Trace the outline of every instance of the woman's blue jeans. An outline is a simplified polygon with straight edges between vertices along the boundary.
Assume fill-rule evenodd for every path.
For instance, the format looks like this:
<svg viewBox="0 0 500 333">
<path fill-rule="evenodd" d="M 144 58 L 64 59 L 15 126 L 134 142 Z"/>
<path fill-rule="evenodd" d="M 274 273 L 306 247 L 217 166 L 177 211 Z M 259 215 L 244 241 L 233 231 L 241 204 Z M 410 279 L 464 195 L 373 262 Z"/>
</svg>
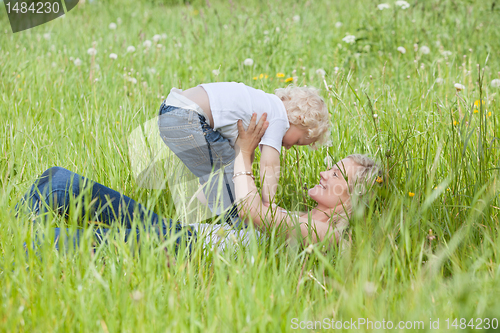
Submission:
<svg viewBox="0 0 500 333">
<path fill-rule="evenodd" d="M 80 202 L 78 216 L 110 226 L 119 222 L 119 231 L 124 232 L 126 240 L 132 236 L 139 237 L 141 231 L 155 232 L 161 237 L 177 237 L 176 243 L 179 245 L 193 235 L 190 228 L 182 226 L 178 223 L 174 223 L 171 219 L 160 219 L 157 214 L 148 210 L 143 206 L 132 199 L 112 189 L 63 168 L 59 167 L 52 167 L 44 172 L 35 182 L 17 205 L 15 210 L 18 210 L 25 204 L 34 214 L 39 215 L 45 213 L 50 209 L 62 215 L 68 215 L 71 198 L 80 198 Z M 96 240 L 102 240 L 104 235 L 109 229 L 95 228 Z M 83 230 L 79 229 L 75 236 L 75 242 L 79 243 Z M 56 228 L 55 234 L 56 238 L 55 242 L 57 248 L 61 228 Z M 142 222 L 141 226 L 133 228 L 132 222 L 134 218 Z"/>
</svg>

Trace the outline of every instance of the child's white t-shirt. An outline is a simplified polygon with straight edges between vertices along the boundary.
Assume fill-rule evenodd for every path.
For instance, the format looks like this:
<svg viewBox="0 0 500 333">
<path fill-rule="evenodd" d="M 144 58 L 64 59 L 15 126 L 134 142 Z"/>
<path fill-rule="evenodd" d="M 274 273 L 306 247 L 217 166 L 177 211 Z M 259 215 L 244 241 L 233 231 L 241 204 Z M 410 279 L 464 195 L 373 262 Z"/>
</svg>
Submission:
<svg viewBox="0 0 500 333">
<path fill-rule="evenodd" d="M 199 85 L 204 88 L 209 97 L 210 107 L 214 123 L 213 129 L 219 131 L 223 137 L 227 138 L 233 147 L 238 136 L 237 121 L 242 118 L 244 128 L 248 128 L 252 114 L 257 113 L 257 121 L 266 112 L 269 126 L 261 140 L 260 145 L 267 145 L 273 147 L 279 152 L 281 151 L 282 141 L 283 137 L 290 126 L 285 107 L 280 98 L 273 94 L 269 94 L 241 83 L 233 82 L 217 82 Z"/>
</svg>

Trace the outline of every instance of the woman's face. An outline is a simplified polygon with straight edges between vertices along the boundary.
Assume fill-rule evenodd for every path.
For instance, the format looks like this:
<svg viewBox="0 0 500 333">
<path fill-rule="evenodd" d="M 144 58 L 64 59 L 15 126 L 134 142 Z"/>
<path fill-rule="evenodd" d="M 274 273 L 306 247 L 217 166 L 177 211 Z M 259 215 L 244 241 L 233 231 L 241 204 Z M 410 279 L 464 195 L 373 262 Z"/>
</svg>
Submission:
<svg viewBox="0 0 500 333">
<path fill-rule="evenodd" d="M 334 208 L 350 201 L 350 195 L 348 185 L 348 179 L 353 180 L 360 165 L 356 163 L 350 158 L 346 158 L 336 163 L 330 170 L 320 172 L 320 179 L 319 184 L 308 190 L 308 195 L 320 205 L 329 208 Z"/>
</svg>

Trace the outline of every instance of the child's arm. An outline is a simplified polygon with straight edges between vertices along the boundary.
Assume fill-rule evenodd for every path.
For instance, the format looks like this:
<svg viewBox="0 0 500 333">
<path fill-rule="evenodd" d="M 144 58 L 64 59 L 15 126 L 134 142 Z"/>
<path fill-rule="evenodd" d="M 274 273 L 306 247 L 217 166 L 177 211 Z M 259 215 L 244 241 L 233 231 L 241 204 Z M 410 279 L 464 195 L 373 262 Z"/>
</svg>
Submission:
<svg viewBox="0 0 500 333">
<path fill-rule="evenodd" d="M 266 145 L 262 145 L 262 150 L 260 160 L 260 176 L 262 187 L 262 201 L 264 204 L 272 202 L 276 193 L 278 185 L 280 174 L 280 154 L 275 148 Z"/>
</svg>

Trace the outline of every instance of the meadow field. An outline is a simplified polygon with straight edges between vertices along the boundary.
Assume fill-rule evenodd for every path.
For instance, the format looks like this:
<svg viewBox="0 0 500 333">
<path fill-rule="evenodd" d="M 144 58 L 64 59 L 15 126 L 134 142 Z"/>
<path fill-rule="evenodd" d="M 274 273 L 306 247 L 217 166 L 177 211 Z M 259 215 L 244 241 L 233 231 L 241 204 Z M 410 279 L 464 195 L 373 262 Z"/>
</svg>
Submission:
<svg viewBox="0 0 500 333">
<path fill-rule="evenodd" d="M 283 332 L 297 329 L 320 331 L 335 328 L 336 321 L 349 322 L 337 331 L 392 331 L 405 332 L 496 331 L 500 318 L 500 178 L 500 4 L 493 0 L 423 0 L 393 1 L 282 0 L 96 1 L 80 4 L 66 16 L 13 35 L 4 8 L 0 10 L 0 332 Z M 36 177 L 51 166 L 61 166 L 124 193 L 163 216 L 182 220 L 182 214 L 175 209 L 168 189 L 142 189 L 132 173 L 128 142 L 130 132 L 156 116 L 161 102 L 173 86 L 182 89 L 214 81 L 238 81 L 270 93 L 289 84 L 318 87 L 331 113 L 331 141 L 317 150 L 297 146 L 283 153 L 278 205 L 291 209 L 305 209 L 314 204 L 305 196 L 304 183 L 317 185 L 320 171 L 351 153 L 365 153 L 376 159 L 384 169 L 383 181 L 372 200 L 354 212 L 351 222 L 352 246 L 345 251 L 329 250 L 321 243 L 308 248 L 284 241 L 282 235 L 272 232 L 259 243 L 255 238 L 247 247 L 237 243 L 230 251 L 205 251 L 196 244 L 190 256 L 182 248 L 176 256 L 172 241 L 145 236 L 136 247 L 118 236 L 92 250 L 92 227 L 78 225 L 76 213 L 66 221 L 54 215 L 35 225 L 27 214 L 15 215 L 14 207 Z M 81 246 L 58 252 L 45 236 L 36 251 L 26 251 L 23 244 L 32 244 L 36 233 L 52 234 L 55 225 L 86 229 Z"/>
</svg>

